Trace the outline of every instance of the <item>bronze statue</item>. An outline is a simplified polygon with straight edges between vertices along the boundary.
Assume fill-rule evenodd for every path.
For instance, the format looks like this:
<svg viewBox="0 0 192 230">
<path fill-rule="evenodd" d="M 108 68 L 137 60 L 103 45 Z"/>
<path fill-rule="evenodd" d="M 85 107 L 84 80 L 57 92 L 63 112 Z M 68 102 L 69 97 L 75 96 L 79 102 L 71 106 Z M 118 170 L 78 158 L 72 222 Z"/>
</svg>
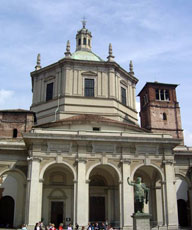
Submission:
<svg viewBox="0 0 192 230">
<path fill-rule="evenodd" d="M 140 181 L 142 181 L 141 177 L 137 177 L 136 182 L 129 182 L 129 176 L 127 179 L 128 184 L 132 186 L 134 186 L 134 195 L 135 209 L 135 213 L 143 213 L 144 201 L 145 200 L 146 205 L 148 201 L 148 199 L 149 188 L 147 188 L 145 184 Z"/>
</svg>

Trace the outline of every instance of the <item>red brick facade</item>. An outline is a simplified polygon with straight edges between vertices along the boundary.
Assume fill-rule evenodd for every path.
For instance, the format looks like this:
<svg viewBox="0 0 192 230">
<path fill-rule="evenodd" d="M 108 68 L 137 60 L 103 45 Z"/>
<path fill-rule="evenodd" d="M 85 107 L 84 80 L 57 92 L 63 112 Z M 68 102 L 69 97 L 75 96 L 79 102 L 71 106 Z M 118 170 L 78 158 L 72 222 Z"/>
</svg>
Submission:
<svg viewBox="0 0 192 230">
<path fill-rule="evenodd" d="M 34 113 L 30 111 L 17 109 L 19 110 L 0 110 L 0 137 L 3 138 L 20 138 L 22 137 L 22 133 L 30 131 L 34 123 Z"/>
</svg>

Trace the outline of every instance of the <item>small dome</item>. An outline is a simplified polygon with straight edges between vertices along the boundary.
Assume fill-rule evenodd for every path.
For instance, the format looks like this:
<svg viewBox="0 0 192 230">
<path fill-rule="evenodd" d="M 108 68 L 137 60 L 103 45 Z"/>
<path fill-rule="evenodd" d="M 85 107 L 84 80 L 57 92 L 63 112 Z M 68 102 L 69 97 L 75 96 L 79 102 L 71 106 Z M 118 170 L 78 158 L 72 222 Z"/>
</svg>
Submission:
<svg viewBox="0 0 192 230">
<path fill-rule="evenodd" d="M 103 61 L 102 59 L 92 52 L 90 51 L 77 50 L 79 51 L 74 52 L 71 57 L 73 59 L 80 60 L 95 61 Z"/>
</svg>

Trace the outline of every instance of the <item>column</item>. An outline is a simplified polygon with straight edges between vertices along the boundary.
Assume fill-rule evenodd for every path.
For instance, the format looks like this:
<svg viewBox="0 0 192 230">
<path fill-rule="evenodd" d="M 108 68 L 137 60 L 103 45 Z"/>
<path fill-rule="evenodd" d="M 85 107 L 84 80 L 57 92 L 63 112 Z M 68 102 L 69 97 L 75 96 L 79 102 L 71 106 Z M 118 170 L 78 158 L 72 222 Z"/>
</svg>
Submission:
<svg viewBox="0 0 192 230">
<path fill-rule="evenodd" d="M 115 98 L 115 73 L 114 68 L 109 68 L 109 74 L 108 72 L 109 76 L 109 83 L 108 81 L 109 87 L 109 98 Z"/>
<path fill-rule="evenodd" d="M 167 207 L 167 211 L 168 209 L 167 215 L 168 225 L 168 229 L 177 229 L 178 223 L 177 203 L 175 184 L 175 177 L 173 160 L 165 160 L 163 161 L 165 169 L 166 185 L 166 189 Z"/>
<path fill-rule="evenodd" d="M 41 213 L 42 193 L 42 182 L 39 181 L 40 164 L 41 160 L 40 158 L 34 157 L 30 157 L 29 162 L 28 172 L 27 187 L 26 202 L 25 219 L 25 223 L 28 224 L 29 228 L 29 229 L 35 225 L 35 223 L 36 223 L 41 220 Z"/>
<path fill-rule="evenodd" d="M 86 183 L 86 160 L 82 159 L 78 159 L 78 167 L 77 165 L 78 171 L 77 190 L 77 223 L 78 223 L 80 227 L 85 226 L 88 224 L 89 203 L 89 185 L 87 181 Z"/>
<path fill-rule="evenodd" d="M 132 105 L 133 109 L 136 109 L 136 98 L 135 93 L 136 87 L 134 83 L 133 86 L 133 91 L 132 89 L 133 96 L 132 101 L 133 99 L 133 107 Z"/>
<path fill-rule="evenodd" d="M 156 203 L 157 209 L 156 207 L 157 213 L 157 222 L 158 226 L 162 226 L 163 224 L 163 212 L 162 201 L 162 197 L 161 186 L 157 186 L 159 187 L 156 187 Z"/>
<path fill-rule="evenodd" d="M 133 187 L 129 185 L 128 186 L 127 180 L 128 176 L 129 178 L 131 174 L 130 166 L 131 162 L 130 160 L 123 160 L 122 165 L 123 180 L 122 183 L 122 215 L 123 229 L 132 229 L 133 223 L 132 215 L 134 212 L 134 196 Z"/>
<path fill-rule="evenodd" d="M 166 182 L 164 181 L 161 182 L 162 186 L 162 200 L 163 214 L 163 226 L 167 226 L 168 225 L 167 212 L 167 206 L 166 191 Z"/>
<path fill-rule="evenodd" d="M 74 180 L 74 196 L 73 211 L 73 228 L 75 228 L 75 224 L 77 223 L 76 217 L 77 213 L 77 182 L 78 181 Z"/>
</svg>

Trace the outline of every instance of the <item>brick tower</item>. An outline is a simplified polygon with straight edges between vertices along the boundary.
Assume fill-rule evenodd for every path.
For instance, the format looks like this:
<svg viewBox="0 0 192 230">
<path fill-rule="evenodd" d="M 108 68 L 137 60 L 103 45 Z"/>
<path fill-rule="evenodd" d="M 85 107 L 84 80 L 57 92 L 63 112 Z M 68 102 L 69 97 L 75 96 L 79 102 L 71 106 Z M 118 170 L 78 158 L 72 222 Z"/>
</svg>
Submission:
<svg viewBox="0 0 192 230">
<path fill-rule="evenodd" d="M 181 120 L 179 103 L 177 101 L 176 94 L 176 90 L 177 84 L 170 84 L 154 82 L 147 82 L 143 88 L 138 95 L 140 98 L 140 107 L 141 127 L 142 127 L 156 133 L 164 133 L 171 134 L 174 138 L 178 138 L 183 139 L 183 132 L 181 124 Z"/>
</svg>

